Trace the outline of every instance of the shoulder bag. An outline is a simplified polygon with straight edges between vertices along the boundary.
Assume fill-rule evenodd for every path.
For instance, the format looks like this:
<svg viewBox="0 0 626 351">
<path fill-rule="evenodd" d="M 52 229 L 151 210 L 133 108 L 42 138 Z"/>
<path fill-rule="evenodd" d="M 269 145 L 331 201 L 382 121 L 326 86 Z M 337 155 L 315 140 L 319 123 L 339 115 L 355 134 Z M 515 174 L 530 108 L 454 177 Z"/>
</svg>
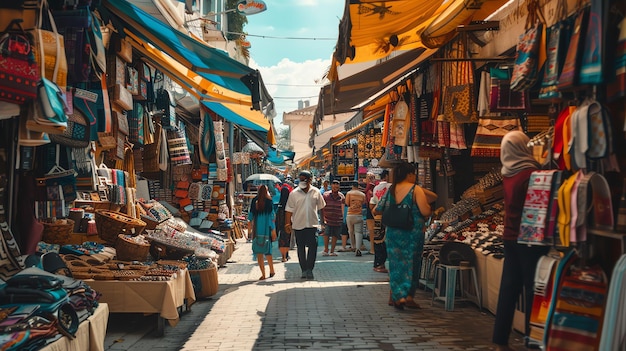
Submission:
<svg viewBox="0 0 626 351">
<path fill-rule="evenodd" d="M 387 227 L 406 230 L 412 229 L 413 225 L 413 220 L 412 211 L 414 204 L 413 191 L 414 193 L 414 185 L 410 192 L 411 196 L 411 206 L 401 203 L 397 204 L 393 195 L 388 191 L 385 197 L 386 205 L 382 215 L 382 223 Z"/>
</svg>

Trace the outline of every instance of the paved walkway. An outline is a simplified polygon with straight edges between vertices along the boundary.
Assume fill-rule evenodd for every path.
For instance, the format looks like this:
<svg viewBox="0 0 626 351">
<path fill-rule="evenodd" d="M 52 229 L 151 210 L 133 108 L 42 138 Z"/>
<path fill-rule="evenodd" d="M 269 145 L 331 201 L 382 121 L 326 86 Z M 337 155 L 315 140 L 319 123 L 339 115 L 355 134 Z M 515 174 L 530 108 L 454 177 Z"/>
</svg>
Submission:
<svg viewBox="0 0 626 351">
<path fill-rule="evenodd" d="M 207 300 L 198 301 L 184 314 L 176 327 L 165 326 L 165 336 L 159 337 L 155 334 L 156 317 L 133 314 L 114 314 L 110 315 L 105 350 L 162 351 L 185 350 L 270 350 L 274 351 L 291 350 L 491 350 L 490 339 L 494 317 L 488 312 L 482 312 L 472 303 L 458 303 L 453 311 L 445 313 L 442 302 L 430 303 L 431 293 L 419 290 L 415 298 L 422 309 L 399 311 L 388 305 L 388 275 L 372 271 L 373 255 L 355 257 L 353 253 L 341 253 L 335 257 L 319 255 L 314 271 L 315 281 L 301 280 L 295 251 L 290 251 L 292 259 L 286 263 L 275 263 L 276 276 L 259 282 L 260 272 L 251 253 L 251 244 L 240 241 L 228 265 L 218 270 L 220 288 L 218 294 Z M 512 333 L 511 346 L 524 350 L 520 334 Z"/>
</svg>

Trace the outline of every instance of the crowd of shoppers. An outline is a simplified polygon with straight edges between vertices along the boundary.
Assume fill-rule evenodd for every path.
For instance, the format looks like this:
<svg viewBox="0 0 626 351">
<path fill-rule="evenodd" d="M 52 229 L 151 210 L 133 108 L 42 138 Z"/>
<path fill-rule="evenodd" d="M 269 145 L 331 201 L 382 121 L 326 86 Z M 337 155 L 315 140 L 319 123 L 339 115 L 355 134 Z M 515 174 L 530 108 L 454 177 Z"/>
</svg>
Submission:
<svg viewBox="0 0 626 351">
<path fill-rule="evenodd" d="M 405 162 L 395 165 L 391 178 L 388 170 L 384 170 L 378 177 L 368 172 L 363 183 L 353 182 L 350 189 L 345 195 L 340 192 L 340 182 L 336 180 L 326 183 L 319 189 L 313 185 L 313 175 L 307 171 L 300 171 L 293 191 L 285 183 L 280 188 L 280 199 L 272 211 L 270 206 L 264 213 L 258 202 L 272 202 L 259 200 L 265 196 L 263 187 L 259 188 L 259 193 L 252 203 L 249 216 L 251 223 L 250 228 L 258 239 L 260 234 L 271 240 L 268 246 L 262 246 L 253 240 L 253 251 L 257 256 L 262 274 L 261 280 L 266 278 L 262 260 L 265 254 L 270 265 L 270 277 L 274 275 L 271 257 L 271 247 L 277 232 L 282 263 L 289 259 L 289 250 L 295 242 L 302 279 L 313 279 L 318 247 L 318 234 L 323 236 L 322 256 L 337 256 L 337 252 L 352 252 L 359 257 L 365 253 L 374 255 L 373 271 L 390 274 L 390 304 L 398 308 L 419 308 L 413 299 L 418 283 L 424 239 L 423 233 L 424 219 L 431 215 L 430 204 L 436 200 L 437 195 L 416 185 L 416 169 L 414 165 Z M 392 202 L 405 204 L 412 207 L 413 226 L 409 230 L 381 226 L 381 214 Z M 274 218 L 275 226 L 267 225 L 266 218 Z M 341 249 L 337 250 L 339 237 L 342 237 Z M 369 241 L 368 249 L 364 244 L 364 235 Z"/>
</svg>

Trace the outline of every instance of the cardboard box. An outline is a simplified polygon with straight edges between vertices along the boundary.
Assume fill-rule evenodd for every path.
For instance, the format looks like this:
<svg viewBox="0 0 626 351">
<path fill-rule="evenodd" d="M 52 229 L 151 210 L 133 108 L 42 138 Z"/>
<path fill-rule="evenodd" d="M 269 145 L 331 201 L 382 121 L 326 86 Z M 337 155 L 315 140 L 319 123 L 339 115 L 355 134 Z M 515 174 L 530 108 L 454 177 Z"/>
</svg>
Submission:
<svg viewBox="0 0 626 351">
<path fill-rule="evenodd" d="M 213 267 L 208 269 L 202 270 L 189 270 L 190 277 L 193 285 L 196 298 L 210 297 L 216 294 L 218 290 L 218 283 L 217 268 Z"/>
</svg>

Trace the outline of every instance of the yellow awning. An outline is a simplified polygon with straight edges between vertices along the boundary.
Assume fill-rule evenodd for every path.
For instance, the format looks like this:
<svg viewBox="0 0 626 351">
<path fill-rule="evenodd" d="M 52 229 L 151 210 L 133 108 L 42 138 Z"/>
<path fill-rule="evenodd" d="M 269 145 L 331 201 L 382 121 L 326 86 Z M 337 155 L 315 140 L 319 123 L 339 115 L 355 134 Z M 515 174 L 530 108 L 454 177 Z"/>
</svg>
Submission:
<svg viewBox="0 0 626 351">
<path fill-rule="evenodd" d="M 221 103 L 210 101 L 201 101 L 204 105 L 223 118 L 241 127 L 252 130 L 262 131 L 267 132 L 270 128 L 270 123 L 268 119 L 266 119 L 262 112 L 255 110 L 251 110 L 249 106 L 233 103 Z"/>
<path fill-rule="evenodd" d="M 430 34 L 439 37 L 454 36 L 458 25 L 474 20 L 481 20 L 485 18 L 508 1 L 504 0 L 401 0 L 391 2 L 353 1 L 348 0 L 342 21 L 336 50 L 334 57 L 338 62 L 331 65 L 331 73 L 329 79 L 335 81 L 333 69 L 338 63 L 345 64 L 373 61 L 386 58 L 394 51 L 405 51 L 427 46 L 422 41 L 422 33 L 427 30 Z M 417 9 L 408 10 L 412 7 Z"/>
<path fill-rule="evenodd" d="M 168 55 L 149 44 L 144 42 L 132 33 L 128 31 L 125 31 L 133 47 L 150 61 L 151 64 L 168 75 L 173 80 L 187 90 L 199 100 L 207 99 L 212 101 L 234 103 L 244 105 L 250 108 L 252 104 L 250 95 L 243 94 L 227 89 L 204 78 L 186 67 Z"/>
</svg>

